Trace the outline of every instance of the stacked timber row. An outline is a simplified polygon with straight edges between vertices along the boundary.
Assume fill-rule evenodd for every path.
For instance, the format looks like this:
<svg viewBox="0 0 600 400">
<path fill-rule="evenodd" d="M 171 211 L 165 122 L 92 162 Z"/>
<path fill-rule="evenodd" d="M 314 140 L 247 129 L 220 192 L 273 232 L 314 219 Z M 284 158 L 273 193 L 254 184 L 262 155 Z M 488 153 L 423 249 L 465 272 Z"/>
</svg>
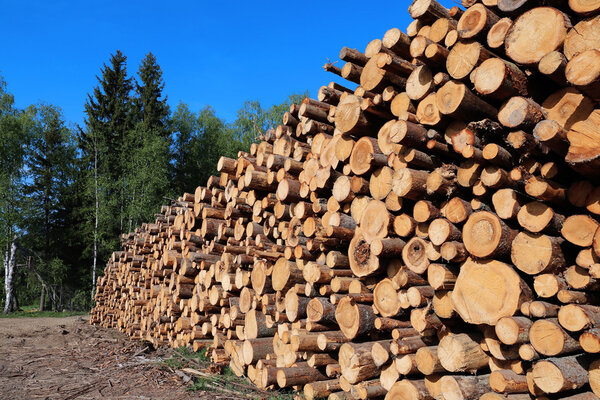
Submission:
<svg viewBox="0 0 600 400">
<path fill-rule="evenodd" d="M 199 347 L 210 338 L 214 362 L 228 363 L 237 374 L 244 374 L 259 387 L 292 387 L 303 390 L 306 398 L 355 399 L 526 399 L 567 398 L 573 400 L 599 399 L 600 389 L 600 263 L 600 0 L 463 0 L 464 8 L 447 9 L 433 0 L 415 0 L 409 9 L 414 20 L 405 33 L 395 28 L 369 43 L 363 52 L 345 47 L 339 54 L 344 66 L 328 64 L 324 68 L 349 80 L 347 86 L 331 83 L 285 113 L 282 124 L 236 159 L 221 158 L 217 177 L 163 209 L 154 221 L 123 237 L 123 250 L 114 253 L 98 283 L 92 323 L 115 328 L 158 345 Z"/>
</svg>

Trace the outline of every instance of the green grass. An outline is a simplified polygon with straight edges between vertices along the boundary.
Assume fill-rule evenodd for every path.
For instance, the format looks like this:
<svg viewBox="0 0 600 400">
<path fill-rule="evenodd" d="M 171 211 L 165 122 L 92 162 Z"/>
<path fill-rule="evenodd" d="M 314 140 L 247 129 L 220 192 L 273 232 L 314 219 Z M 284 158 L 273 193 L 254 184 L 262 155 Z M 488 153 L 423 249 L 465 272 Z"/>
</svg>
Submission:
<svg viewBox="0 0 600 400">
<path fill-rule="evenodd" d="M 216 374 L 204 377 L 199 377 L 195 376 L 192 383 L 190 383 L 186 389 L 188 391 L 201 391 L 199 390 L 227 393 L 235 392 L 244 397 L 249 399 L 254 398 L 255 391 L 250 388 L 251 384 L 244 378 L 236 376 L 228 366 L 222 370 L 221 374 Z M 268 400 L 274 400 L 279 399 L 278 397 L 273 397 Z"/>
<path fill-rule="evenodd" d="M 260 391 L 256 391 L 252 389 L 252 384 L 245 378 L 236 376 L 228 365 L 219 373 L 208 376 L 192 376 L 193 379 L 186 388 L 187 391 L 205 391 L 218 392 L 230 394 L 234 392 L 241 398 L 250 399 L 273 400 L 293 400 L 295 392 L 291 391 L 274 391 L 269 397 L 265 397 Z M 162 361 L 161 368 L 169 370 L 176 370 L 186 368 L 205 368 L 209 366 L 210 362 L 207 348 L 195 353 L 188 346 L 175 349 L 171 357 Z"/>
<path fill-rule="evenodd" d="M 39 311 L 39 309 L 34 306 L 23 306 L 19 311 L 10 313 L 6 315 L 0 311 L 0 318 L 27 318 L 50 317 L 66 317 L 75 316 L 86 315 L 89 313 L 86 311 L 67 311 L 63 312 L 45 311 Z"/>
<path fill-rule="evenodd" d="M 161 367 L 168 369 L 180 369 L 189 367 L 192 368 L 196 368 L 200 366 L 206 366 L 209 362 L 208 347 L 205 348 L 198 352 L 193 352 L 189 347 L 182 347 L 175 349 L 171 357 L 162 361 Z"/>
<path fill-rule="evenodd" d="M 266 400 L 293 400 L 294 398 L 294 393 L 278 392 L 279 393 L 275 393 Z"/>
<path fill-rule="evenodd" d="M 239 394 L 241 398 L 265 400 L 293 400 L 296 393 L 290 390 L 273 391 L 273 393 L 266 398 L 262 393 L 257 397 L 257 392 L 251 389 L 252 385 L 246 378 L 236 376 L 228 365 L 222 370 L 221 374 L 217 374 L 206 377 L 194 377 L 194 382 L 189 385 L 185 390 L 192 391 L 197 391 L 201 390 L 217 392 L 225 392 L 229 394 L 235 392 Z"/>
</svg>

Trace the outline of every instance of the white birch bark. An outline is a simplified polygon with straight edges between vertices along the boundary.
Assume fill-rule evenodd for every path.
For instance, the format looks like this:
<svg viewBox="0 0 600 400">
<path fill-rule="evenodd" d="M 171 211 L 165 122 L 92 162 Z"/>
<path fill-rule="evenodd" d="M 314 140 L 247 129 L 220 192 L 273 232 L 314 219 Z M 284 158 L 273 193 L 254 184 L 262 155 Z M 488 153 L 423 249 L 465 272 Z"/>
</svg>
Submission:
<svg viewBox="0 0 600 400">
<path fill-rule="evenodd" d="M 6 301 L 5 303 L 4 314 L 8 314 L 9 312 L 13 311 L 15 302 L 14 295 L 14 284 L 13 280 L 16 267 L 16 252 L 17 248 L 16 243 L 16 236 L 14 236 L 11 243 L 8 257 L 5 257 L 5 277 L 6 275 L 5 283 Z"/>
</svg>

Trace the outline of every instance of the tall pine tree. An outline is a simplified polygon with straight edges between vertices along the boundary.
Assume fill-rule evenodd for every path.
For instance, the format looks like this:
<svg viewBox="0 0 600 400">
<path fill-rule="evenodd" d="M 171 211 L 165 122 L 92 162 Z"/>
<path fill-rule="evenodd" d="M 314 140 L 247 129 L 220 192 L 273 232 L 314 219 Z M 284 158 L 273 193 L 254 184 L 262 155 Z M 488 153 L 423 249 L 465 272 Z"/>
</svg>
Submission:
<svg viewBox="0 0 600 400">
<path fill-rule="evenodd" d="M 27 152 L 27 179 L 24 189 L 26 196 L 25 203 L 27 219 L 25 225 L 27 234 L 23 239 L 23 243 L 31 254 L 36 255 L 34 262 L 39 273 L 46 283 L 52 286 L 52 293 L 63 293 L 65 288 L 70 292 L 76 291 L 80 283 L 78 277 L 81 271 L 78 262 L 78 257 L 72 242 L 73 235 L 77 235 L 77 227 L 73 225 L 73 186 L 75 171 L 75 145 L 72 134 L 66 126 L 60 109 L 50 105 L 43 104 L 35 106 L 30 106 L 26 111 L 31 121 L 30 128 L 32 139 Z M 58 307 L 59 296 L 50 296 L 54 310 Z"/>
<path fill-rule="evenodd" d="M 131 94 L 133 87 L 132 79 L 127 75 L 126 56 L 118 50 L 111 58 L 108 65 L 102 67 L 101 74 L 97 79 L 99 84 L 88 97 L 85 105 L 86 127 L 80 134 L 80 145 L 87 168 L 88 191 L 86 197 L 88 226 L 92 227 L 89 253 L 93 253 L 93 276 L 95 276 L 97 260 L 104 260 L 114 250 L 118 248 L 120 235 L 126 229 L 127 211 L 127 178 L 128 138 L 134 126 L 135 117 Z"/>
<path fill-rule="evenodd" d="M 147 220 L 158 210 L 164 195 L 170 192 L 169 177 L 169 150 L 171 137 L 170 118 L 170 110 L 165 96 L 163 96 L 164 82 L 162 78 L 162 71 L 153 53 L 148 53 L 142 61 L 139 68 L 138 75 L 139 81 L 136 82 L 135 113 L 137 119 L 133 132 L 129 135 L 127 143 L 128 151 L 128 213 L 128 230 Z"/>
<path fill-rule="evenodd" d="M 163 96 L 164 84 L 162 76 L 162 71 L 155 56 L 150 52 L 144 58 L 141 62 L 138 73 L 139 81 L 135 83 L 136 91 L 136 97 L 135 102 L 139 120 L 144 124 L 146 128 L 154 130 L 157 134 L 166 139 L 170 139 L 170 110 L 167 101 L 167 97 Z"/>
<path fill-rule="evenodd" d="M 67 228 L 66 223 L 67 217 L 65 208 L 73 175 L 75 155 L 75 151 L 71 133 L 66 126 L 60 110 L 53 106 L 44 104 L 29 107 L 27 111 L 33 120 L 32 141 L 28 149 L 27 165 L 29 178 L 25 188 L 29 208 L 27 228 L 28 234 L 36 238 L 36 249 L 46 263 L 53 258 L 58 256 L 61 249 L 62 234 Z"/>
</svg>

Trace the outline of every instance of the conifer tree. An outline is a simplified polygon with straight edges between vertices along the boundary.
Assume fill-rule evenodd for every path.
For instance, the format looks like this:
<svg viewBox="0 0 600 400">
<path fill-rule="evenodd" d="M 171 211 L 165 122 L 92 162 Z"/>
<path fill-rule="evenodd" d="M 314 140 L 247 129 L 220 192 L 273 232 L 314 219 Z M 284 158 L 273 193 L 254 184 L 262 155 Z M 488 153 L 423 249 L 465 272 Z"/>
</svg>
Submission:
<svg viewBox="0 0 600 400">
<path fill-rule="evenodd" d="M 28 233 L 41 239 L 44 248 L 37 247 L 45 262 L 58 255 L 61 248 L 61 236 L 67 228 L 66 223 L 66 198 L 69 194 L 69 187 L 72 182 L 75 153 L 71 133 L 66 126 L 60 110 L 53 106 L 44 104 L 29 107 L 27 111 L 33 120 L 32 133 L 32 140 L 28 150 L 27 164 L 28 168 L 29 181 L 25 186 L 25 192 L 29 209 L 28 214 Z"/>
<path fill-rule="evenodd" d="M 126 63 L 128 57 L 118 50 L 101 69 L 101 75 L 97 77 L 98 85 L 88 97 L 85 106 L 85 129 L 81 132 L 79 141 L 87 171 L 88 191 L 84 201 L 88 205 L 86 214 L 89 226 L 93 227 L 90 241 L 91 253 L 93 253 L 93 275 L 95 275 L 97 261 L 105 258 L 118 247 L 120 234 L 124 232 L 127 215 L 126 205 L 127 183 L 127 167 L 125 162 L 128 155 L 127 141 L 134 125 L 134 116 L 131 93 L 133 88 L 132 78 L 128 77 Z"/>
<path fill-rule="evenodd" d="M 77 228 L 73 223 L 72 186 L 75 174 L 75 146 L 71 132 L 66 126 L 60 109 L 51 105 L 43 104 L 29 107 L 25 112 L 28 116 L 31 141 L 27 149 L 27 179 L 23 190 L 26 196 L 24 213 L 28 217 L 25 222 L 26 234 L 21 244 L 38 257 L 35 261 L 41 277 L 57 291 L 62 291 L 66 286 L 75 291 L 79 283 L 77 276 L 81 272 L 71 239 Z M 53 295 L 53 309 L 58 308 L 57 297 Z"/>
<path fill-rule="evenodd" d="M 170 131 L 169 124 L 170 110 L 167 101 L 167 97 L 163 96 L 164 84 L 162 76 L 162 71 L 155 56 L 150 51 L 141 62 L 138 73 L 139 81 L 135 83 L 136 91 L 136 100 L 135 98 L 136 110 L 138 113 L 137 117 L 146 127 L 156 131 L 162 137 L 166 139 L 170 139 Z"/>
<path fill-rule="evenodd" d="M 169 151 L 171 135 L 170 122 L 170 112 L 166 97 L 163 95 L 164 83 L 162 77 L 162 71 L 153 53 L 148 53 L 141 62 L 138 72 L 139 81 L 135 82 L 136 96 L 134 101 L 136 124 L 127 141 L 128 193 L 128 230 L 149 219 L 157 210 L 164 197 L 171 189 L 168 183 L 169 165 Z"/>
</svg>

